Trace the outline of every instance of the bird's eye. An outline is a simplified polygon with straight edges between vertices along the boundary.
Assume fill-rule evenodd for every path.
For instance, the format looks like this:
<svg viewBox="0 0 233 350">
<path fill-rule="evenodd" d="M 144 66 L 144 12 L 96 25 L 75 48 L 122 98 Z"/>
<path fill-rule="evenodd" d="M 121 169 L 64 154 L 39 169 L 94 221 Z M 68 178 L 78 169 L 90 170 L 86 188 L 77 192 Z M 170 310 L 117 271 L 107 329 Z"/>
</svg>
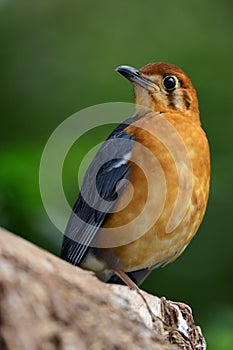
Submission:
<svg viewBox="0 0 233 350">
<path fill-rule="evenodd" d="M 179 81 L 176 76 L 170 75 L 166 76 L 165 76 L 162 81 L 163 88 L 167 91 L 170 92 L 172 91 L 179 86 Z"/>
</svg>

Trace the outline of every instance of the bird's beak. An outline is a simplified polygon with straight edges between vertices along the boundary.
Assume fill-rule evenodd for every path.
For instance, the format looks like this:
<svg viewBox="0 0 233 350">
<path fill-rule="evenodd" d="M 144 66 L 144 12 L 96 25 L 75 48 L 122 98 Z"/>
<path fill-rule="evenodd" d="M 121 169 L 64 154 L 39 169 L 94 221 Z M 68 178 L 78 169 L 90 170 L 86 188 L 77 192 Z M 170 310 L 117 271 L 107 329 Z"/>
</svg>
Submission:
<svg viewBox="0 0 233 350">
<path fill-rule="evenodd" d="M 146 77 L 138 70 L 136 68 L 124 65 L 120 66 L 118 66 L 115 70 L 125 77 L 131 82 L 134 84 L 139 85 L 144 88 L 148 90 L 152 88 L 157 90 L 158 89 L 157 85 Z"/>
</svg>

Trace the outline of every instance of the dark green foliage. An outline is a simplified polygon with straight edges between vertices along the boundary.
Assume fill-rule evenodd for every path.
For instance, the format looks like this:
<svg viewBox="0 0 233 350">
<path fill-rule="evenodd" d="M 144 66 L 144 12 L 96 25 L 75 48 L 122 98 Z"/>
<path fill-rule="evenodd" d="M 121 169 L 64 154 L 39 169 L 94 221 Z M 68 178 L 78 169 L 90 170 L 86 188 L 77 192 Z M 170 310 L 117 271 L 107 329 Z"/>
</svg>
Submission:
<svg viewBox="0 0 233 350">
<path fill-rule="evenodd" d="M 186 302 L 193 307 L 195 319 L 202 326 L 211 350 L 228 350 L 233 348 L 233 318 L 232 247 L 233 171 L 232 138 L 233 123 L 232 112 L 233 50 L 232 1 L 192 1 L 160 2 L 150 0 L 146 2 L 132 1 L 123 2 L 59 0 L 27 1 L 0 1 L 0 69 L 1 85 L 0 102 L 1 108 L 0 203 L 0 215 L 1 225 L 58 254 L 62 235 L 52 226 L 46 215 L 39 195 L 38 168 L 43 148 L 50 134 L 66 117 L 85 107 L 103 102 L 132 101 L 132 87 L 114 72 L 116 65 L 125 64 L 139 67 L 149 62 L 160 61 L 176 64 L 187 72 L 198 91 L 203 126 L 210 140 L 212 159 L 212 181 L 210 201 L 205 219 L 196 237 L 187 250 L 175 263 L 153 273 L 144 284 L 144 288 L 153 293 Z M 65 188 L 69 200 L 72 205 L 77 196 L 77 171 L 79 162 L 89 149 L 106 137 L 114 126 L 100 128 L 83 136 L 78 146 L 73 146 L 65 162 L 63 176 Z"/>
</svg>

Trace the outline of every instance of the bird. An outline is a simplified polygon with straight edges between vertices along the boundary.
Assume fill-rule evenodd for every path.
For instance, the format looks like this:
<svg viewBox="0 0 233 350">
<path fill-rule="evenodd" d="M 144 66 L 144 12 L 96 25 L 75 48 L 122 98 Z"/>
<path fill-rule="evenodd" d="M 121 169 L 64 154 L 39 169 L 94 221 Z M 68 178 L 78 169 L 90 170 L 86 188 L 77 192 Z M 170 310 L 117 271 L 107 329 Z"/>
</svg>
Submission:
<svg viewBox="0 0 233 350">
<path fill-rule="evenodd" d="M 84 177 L 78 198 L 74 206 L 63 237 L 61 252 L 61 258 L 77 266 L 94 272 L 100 280 L 109 283 L 125 284 L 132 288 L 137 288 L 155 268 L 166 266 L 180 256 L 195 235 L 203 219 L 208 201 L 210 181 L 210 151 L 207 137 L 201 126 L 197 93 L 191 81 L 184 71 L 175 65 L 161 62 L 147 64 L 139 69 L 124 65 L 118 66 L 115 70 L 132 83 L 134 90 L 135 113 L 116 127 L 101 146 L 89 167 Z"/>
</svg>

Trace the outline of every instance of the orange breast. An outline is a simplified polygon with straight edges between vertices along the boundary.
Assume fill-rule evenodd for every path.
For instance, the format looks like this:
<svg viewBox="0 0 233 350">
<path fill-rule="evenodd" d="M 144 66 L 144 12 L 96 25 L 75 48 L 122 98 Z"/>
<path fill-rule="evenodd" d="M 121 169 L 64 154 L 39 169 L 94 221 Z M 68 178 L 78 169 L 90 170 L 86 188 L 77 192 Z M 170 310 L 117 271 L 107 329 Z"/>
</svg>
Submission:
<svg viewBox="0 0 233 350">
<path fill-rule="evenodd" d="M 148 112 L 147 116 L 127 127 L 126 131 L 130 134 L 135 136 L 137 141 L 131 156 L 131 171 L 129 180 L 134 187 L 127 186 L 116 208 L 117 211 L 124 204 L 124 208 L 112 214 L 105 224 L 104 228 L 110 228 L 108 238 L 100 236 L 100 246 L 101 239 L 105 239 L 105 244 L 111 246 L 111 228 L 118 228 L 122 235 L 112 252 L 118 259 L 121 268 L 127 271 L 131 271 L 150 267 L 158 263 L 166 264 L 176 259 L 186 247 L 196 233 L 205 213 L 209 191 L 210 165 L 208 142 L 204 132 L 199 124 L 188 120 L 178 113 L 160 115 Z"/>
</svg>

